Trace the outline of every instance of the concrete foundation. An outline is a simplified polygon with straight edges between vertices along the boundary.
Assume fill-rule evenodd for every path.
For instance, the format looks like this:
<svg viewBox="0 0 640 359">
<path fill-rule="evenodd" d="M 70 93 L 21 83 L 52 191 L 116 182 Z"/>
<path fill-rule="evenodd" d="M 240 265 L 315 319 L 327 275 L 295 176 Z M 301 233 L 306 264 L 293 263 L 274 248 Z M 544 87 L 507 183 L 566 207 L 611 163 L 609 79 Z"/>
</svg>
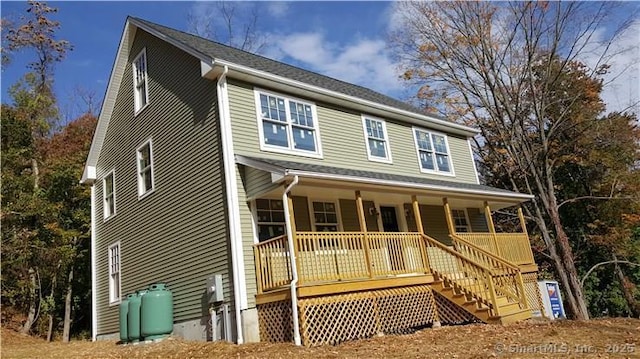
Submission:
<svg viewBox="0 0 640 359">
<path fill-rule="evenodd" d="M 253 343 L 260 342 L 259 326 L 258 321 L 258 313 L 257 308 L 251 308 L 242 311 L 241 316 L 243 332 L 243 338 L 245 343 Z"/>
</svg>

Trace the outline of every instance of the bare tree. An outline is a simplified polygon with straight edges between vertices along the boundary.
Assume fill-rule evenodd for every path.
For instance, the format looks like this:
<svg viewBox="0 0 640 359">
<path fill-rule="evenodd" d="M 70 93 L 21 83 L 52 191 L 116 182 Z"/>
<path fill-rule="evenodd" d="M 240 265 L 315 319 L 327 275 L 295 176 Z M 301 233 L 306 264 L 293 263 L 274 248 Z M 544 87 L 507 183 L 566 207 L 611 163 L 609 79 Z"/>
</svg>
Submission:
<svg viewBox="0 0 640 359">
<path fill-rule="evenodd" d="M 267 43 L 267 36 L 260 32 L 258 25 L 259 14 L 256 2 L 244 2 L 217 1 L 209 3 L 200 3 L 191 9 L 187 15 L 187 23 L 189 31 L 199 36 L 223 43 L 248 52 L 259 53 L 263 50 Z"/>
<path fill-rule="evenodd" d="M 618 30 L 598 44 L 599 53 L 589 69 L 578 61 L 589 52 L 592 56 L 597 47 L 593 46 L 615 3 L 512 2 L 508 3 L 468 2 L 402 2 L 397 4 L 399 24 L 390 38 L 390 44 L 400 59 L 404 79 L 420 87 L 417 96 L 429 110 L 437 110 L 450 117 L 480 127 L 483 138 L 477 144 L 482 159 L 494 161 L 485 164 L 490 172 L 502 174 L 507 184 L 516 191 L 534 194 L 536 198 L 524 209 L 540 230 L 547 251 L 565 290 L 569 309 L 576 319 L 588 319 L 589 315 L 575 265 L 574 255 L 560 216 L 554 174 L 561 148 L 566 148 L 574 141 L 566 133 L 582 123 L 576 118 L 595 118 L 604 108 L 599 97 L 589 96 L 584 91 L 568 92 L 562 88 L 571 84 L 574 76 L 598 95 L 602 84 L 592 79 L 607 69 L 607 62 L 614 54 L 607 51 L 614 40 L 622 33 L 629 23 L 618 23 Z M 585 97 L 589 97 L 589 108 L 581 108 Z"/>
</svg>

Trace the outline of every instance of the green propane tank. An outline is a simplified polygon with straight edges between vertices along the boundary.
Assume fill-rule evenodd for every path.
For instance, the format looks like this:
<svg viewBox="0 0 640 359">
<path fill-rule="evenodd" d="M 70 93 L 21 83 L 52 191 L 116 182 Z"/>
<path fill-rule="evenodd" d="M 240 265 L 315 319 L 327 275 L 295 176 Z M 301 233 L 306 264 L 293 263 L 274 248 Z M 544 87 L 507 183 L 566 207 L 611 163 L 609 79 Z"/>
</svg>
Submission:
<svg viewBox="0 0 640 359">
<path fill-rule="evenodd" d="M 154 340 L 163 338 L 171 334 L 173 330 L 173 302 L 172 293 L 167 287 L 165 283 L 153 283 L 148 288 L 148 292 L 142 297 L 141 318 L 141 324 L 142 336 L 147 340 Z"/>
<path fill-rule="evenodd" d="M 128 294 L 125 299 L 122 300 L 119 306 L 119 324 L 120 340 L 124 343 L 128 342 L 128 310 L 129 300 L 134 294 Z"/>
<path fill-rule="evenodd" d="M 141 326 L 140 322 L 141 314 L 141 304 L 142 298 L 147 291 L 145 290 L 139 290 L 129 298 L 128 309 L 128 321 L 127 325 L 128 333 L 128 338 L 130 342 L 136 343 L 140 341 L 141 337 Z"/>
</svg>

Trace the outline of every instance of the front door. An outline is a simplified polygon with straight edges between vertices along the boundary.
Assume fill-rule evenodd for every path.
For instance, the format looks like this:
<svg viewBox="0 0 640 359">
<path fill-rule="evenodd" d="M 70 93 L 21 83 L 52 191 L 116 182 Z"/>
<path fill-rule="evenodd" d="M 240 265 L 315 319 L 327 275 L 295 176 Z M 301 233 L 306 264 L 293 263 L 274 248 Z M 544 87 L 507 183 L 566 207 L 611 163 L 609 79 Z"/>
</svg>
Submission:
<svg viewBox="0 0 640 359">
<path fill-rule="evenodd" d="M 397 218 L 396 213 L 396 207 L 387 207 L 381 206 L 380 209 L 381 216 L 383 227 L 384 232 L 399 232 L 399 227 Z"/>
</svg>

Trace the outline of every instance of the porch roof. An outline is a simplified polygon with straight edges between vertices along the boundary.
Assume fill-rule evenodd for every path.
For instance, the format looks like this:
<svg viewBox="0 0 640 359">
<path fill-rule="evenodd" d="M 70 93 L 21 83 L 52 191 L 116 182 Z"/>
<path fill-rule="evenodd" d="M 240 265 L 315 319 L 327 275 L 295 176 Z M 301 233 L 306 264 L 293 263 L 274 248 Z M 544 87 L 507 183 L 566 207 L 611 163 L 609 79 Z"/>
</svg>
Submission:
<svg viewBox="0 0 640 359">
<path fill-rule="evenodd" d="M 342 181 L 407 188 L 413 188 L 419 190 L 428 190 L 432 191 L 474 195 L 484 195 L 492 197 L 496 197 L 515 202 L 522 202 L 532 199 L 532 195 L 520 193 L 478 184 L 464 183 L 426 178 L 401 175 L 379 172 L 367 171 L 335 167 L 282 160 L 235 155 L 237 163 L 282 176 L 282 179 L 296 175 L 302 178 Z"/>
</svg>

